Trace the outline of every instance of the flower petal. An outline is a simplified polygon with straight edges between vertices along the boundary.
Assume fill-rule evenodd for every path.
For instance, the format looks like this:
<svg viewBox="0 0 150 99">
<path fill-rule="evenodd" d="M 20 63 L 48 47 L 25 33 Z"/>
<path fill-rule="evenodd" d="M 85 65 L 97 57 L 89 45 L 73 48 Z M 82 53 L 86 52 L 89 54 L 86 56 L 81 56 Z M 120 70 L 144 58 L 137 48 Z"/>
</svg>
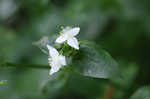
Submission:
<svg viewBox="0 0 150 99">
<path fill-rule="evenodd" d="M 67 35 L 66 34 L 62 34 L 56 39 L 56 43 L 62 43 L 66 41 L 67 39 Z"/>
<path fill-rule="evenodd" d="M 56 64 L 52 62 L 51 64 L 51 68 L 49 74 L 50 75 L 54 74 L 52 73 L 58 72 L 61 67 L 61 65 L 57 65 L 56 67 Z"/>
<path fill-rule="evenodd" d="M 74 37 L 70 38 L 67 40 L 68 45 L 69 45 L 74 48 L 78 50 L 79 50 L 79 47 L 78 40 Z"/>
<path fill-rule="evenodd" d="M 73 28 L 67 31 L 67 33 L 72 34 L 70 35 L 75 36 L 79 33 L 80 29 L 79 27 L 74 27 L 76 28 Z"/>
<path fill-rule="evenodd" d="M 54 57 L 59 56 L 59 54 L 57 50 L 53 47 L 52 47 L 49 45 L 47 45 L 48 51 L 49 49 L 49 54 L 51 58 L 56 58 Z"/>
<path fill-rule="evenodd" d="M 60 55 L 59 58 L 61 65 L 66 65 L 66 60 L 65 56 Z"/>
</svg>

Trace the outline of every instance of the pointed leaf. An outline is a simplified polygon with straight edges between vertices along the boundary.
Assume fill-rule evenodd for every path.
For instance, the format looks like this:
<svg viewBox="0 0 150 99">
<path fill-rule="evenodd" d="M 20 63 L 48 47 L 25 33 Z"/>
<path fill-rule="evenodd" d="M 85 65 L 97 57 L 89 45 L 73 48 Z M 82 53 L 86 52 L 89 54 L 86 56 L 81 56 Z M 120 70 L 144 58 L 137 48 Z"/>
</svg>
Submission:
<svg viewBox="0 0 150 99">
<path fill-rule="evenodd" d="M 107 78 L 120 76 L 120 73 L 116 62 L 110 55 L 110 54 L 94 43 L 92 42 L 86 41 L 82 41 L 80 45 L 80 49 L 79 56 L 75 59 L 77 60 L 73 59 L 73 62 L 74 60 L 73 66 L 77 71 L 78 72 L 83 75 L 86 76 L 98 78 Z"/>
<path fill-rule="evenodd" d="M 150 86 L 146 86 L 144 87 L 143 87 L 137 90 L 133 95 L 133 97 L 132 95 L 130 99 L 150 99 Z"/>
</svg>

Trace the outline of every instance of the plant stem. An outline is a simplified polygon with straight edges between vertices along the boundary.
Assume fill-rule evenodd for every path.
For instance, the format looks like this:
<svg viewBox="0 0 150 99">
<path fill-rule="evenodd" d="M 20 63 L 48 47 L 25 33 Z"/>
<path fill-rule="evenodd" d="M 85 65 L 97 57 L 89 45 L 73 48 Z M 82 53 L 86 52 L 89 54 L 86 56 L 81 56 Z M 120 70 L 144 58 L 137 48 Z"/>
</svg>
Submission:
<svg viewBox="0 0 150 99">
<path fill-rule="evenodd" d="M 106 92 L 104 98 L 105 99 L 113 99 L 113 97 L 115 89 L 112 85 L 109 85 L 107 89 L 106 88 Z"/>
<path fill-rule="evenodd" d="M 42 65 L 32 64 L 17 64 L 6 62 L 8 63 L 3 64 L 2 67 L 18 67 L 22 68 L 20 67 L 26 68 L 30 68 L 43 69 L 50 69 L 50 66 L 46 65 Z"/>
</svg>

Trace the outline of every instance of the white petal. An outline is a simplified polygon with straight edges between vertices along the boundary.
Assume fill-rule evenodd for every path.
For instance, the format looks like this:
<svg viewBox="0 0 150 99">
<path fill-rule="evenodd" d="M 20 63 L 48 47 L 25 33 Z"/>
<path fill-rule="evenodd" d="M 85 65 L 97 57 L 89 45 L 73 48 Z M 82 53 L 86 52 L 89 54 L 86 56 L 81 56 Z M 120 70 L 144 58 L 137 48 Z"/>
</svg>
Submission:
<svg viewBox="0 0 150 99">
<path fill-rule="evenodd" d="M 49 74 L 50 75 L 54 74 L 52 73 L 58 72 L 60 68 L 51 68 Z"/>
<path fill-rule="evenodd" d="M 74 37 L 70 38 L 67 40 L 68 45 L 69 45 L 74 48 L 79 50 L 79 47 L 78 40 Z"/>
<path fill-rule="evenodd" d="M 62 43 L 66 41 L 67 39 L 67 35 L 66 34 L 62 34 L 56 39 L 56 43 Z"/>
<path fill-rule="evenodd" d="M 60 64 L 56 64 L 54 60 L 52 63 L 51 61 L 51 68 L 49 74 L 52 75 L 54 73 L 59 71 L 59 70 L 62 66 Z"/>
<path fill-rule="evenodd" d="M 54 71 L 51 67 L 49 74 L 50 75 L 51 75 L 57 71 Z"/>
<path fill-rule="evenodd" d="M 60 70 L 58 68 L 57 70 L 52 68 L 51 67 L 49 74 L 50 75 L 51 75 L 56 72 Z"/>
<path fill-rule="evenodd" d="M 59 58 L 61 65 L 66 65 L 66 60 L 65 56 L 60 55 Z"/>
<path fill-rule="evenodd" d="M 69 33 L 73 36 L 75 36 L 79 33 L 80 29 L 79 27 L 74 27 L 76 28 L 73 28 L 67 31 L 67 33 Z"/>
<path fill-rule="evenodd" d="M 49 49 L 49 54 L 51 58 L 54 58 L 59 55 L 58 51 L 53 47 L 52 47 L 49 45 L 47 45 L 48 51 Z"/>
</svg>

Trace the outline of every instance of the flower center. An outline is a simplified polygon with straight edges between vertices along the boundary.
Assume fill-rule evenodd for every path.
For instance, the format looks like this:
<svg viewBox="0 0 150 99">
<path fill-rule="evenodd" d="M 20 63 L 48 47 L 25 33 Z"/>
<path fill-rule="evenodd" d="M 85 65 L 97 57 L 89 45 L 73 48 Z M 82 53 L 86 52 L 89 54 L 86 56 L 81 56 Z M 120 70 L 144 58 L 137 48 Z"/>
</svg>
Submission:
<svg viewBox="0 0 150 99">
<path fill-rule="evenodd" d="M 67 38 L 71 38 L 72 36 L 68 31 L 67 36 Z"/>
</svg>

